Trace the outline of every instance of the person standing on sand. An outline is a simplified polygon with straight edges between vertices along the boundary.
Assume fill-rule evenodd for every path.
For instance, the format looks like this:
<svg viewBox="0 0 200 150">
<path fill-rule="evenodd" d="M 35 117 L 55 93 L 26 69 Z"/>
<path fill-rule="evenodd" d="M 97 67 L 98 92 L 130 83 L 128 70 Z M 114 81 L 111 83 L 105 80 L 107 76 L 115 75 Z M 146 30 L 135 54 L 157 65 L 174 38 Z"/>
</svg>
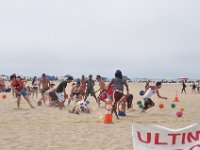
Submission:
<svg viewBox="0 0 200 150">
<path fill-rule="evenodd" d="M 197 93 L 200 93 L 200 81 L 197 81 Z"/>
<path fill-rule="evenodd" d="M 33 90 L 32 88 L 33 92 L 32 95 L 33 99 L 35 94 L 37 99 L 38 97 L 38 92 L 39 86 L 39 82 L 36 76 L 35 76 L 32 82 L 32 84 Z"/>
<path fill-rule="evenodd" d="M 194 81 L 193 80 L 191 87 L 192 85 L 192 95 L 193 93 L 196 94 L 196 85 Z"/>
<path fill-rule="evenodd" d="M 85 93 L 86 89 L 86 81 L 87 81 L 84 75 L 82 75 L 80 83 L 81 83 L 80 88 L 82 97 L 85 98 L 85 97 L 86 91 Z"/>
<path fill-rule="evenodd" d="M 118 120 L 119 118 L 119 117 L 117 113 L 117 104 L 120 100 L 124 98 L 125 94 L 124 96 L 124 86 L 126 87 L 127 95 L 129 95 L 129 88 L 127 83 L 125 79 L 123 79 L 123 76 L 121 71 L 119 70 L 118 69 L 115 73 L 115 79 L 114 77 L 108 85 L 107 88 L 108 90 L 113 83 L 114 90 L 113 97 L 113 98 L 112 115 L 113 113 L 114 112 L 117 118 Z"/>
<path fill-rule="evenodd" d="M 186 87 L 187 87 L 184 81 L 182 81 L 182 92 L 181 93 L 185 92 L 186 95 Z"/>
<path fill-rule="evenodd" d="M 45 104 L 44 94 L 48 89 L 49 91 L 50 85 L 50 81 L 47 79 L 46 74 L 42 74 L 42 78 L 39 83 L 39 89 L 40 89 L 42 85 L 41 94 L 42 96 L 40 100 L 39 101 L 40 103 L 42 99 Z"/>
<path fill-rule="evenodd" d="M 5 83 L 3 78 L 0 78 L 0 92 L 6 92 L 6 88 Z"/>
<path fill-rule="evenodd" d="M 148 80 L 146 80 L 145 85 L 145 91 L 147 91 L 149 86 L 150 81 Z"/>
<path fill-rule="evenodd" d="M 93 79 L 91 78 L 94 76 L 90 75 L 89 74 L 89 78 L 86 82 L 87 89 L 86 90 L 86 95 L 84 99 L 85 102 L 87 98 L 89 95 L 90 95 L 94 97 L 97 102 L 97 99 L 94 91 L 94 87 L 95 83 Z"/>
<path fill-rule="evenodd" d="M 20 109 L 20 104 L 21 96 L 25 97 L 24 98 L 27 102 L 31 108 L 35 108 L 34 107 L 31 103 L 30 99 L 29 99 L 24 86 L 23 82 L 18 79 L 17 79 L 15 75 L 11 75 L 10 78 L 11 82 L 11 86 L 13 90 L 16 94 L 17 100 L 17 108 Z"/>
</svg>

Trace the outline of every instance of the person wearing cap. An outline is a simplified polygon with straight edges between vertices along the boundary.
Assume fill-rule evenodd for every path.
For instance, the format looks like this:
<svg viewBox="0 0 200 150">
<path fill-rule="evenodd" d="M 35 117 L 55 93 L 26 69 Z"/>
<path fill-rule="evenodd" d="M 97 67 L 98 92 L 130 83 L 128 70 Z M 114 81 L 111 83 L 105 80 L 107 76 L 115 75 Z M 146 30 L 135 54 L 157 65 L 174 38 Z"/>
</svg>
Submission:
<svg viewBox="0 0 200 150">
<path fill-rule="evenodd" d="M 125 79 L 123 79 L 123 76 L 121 71 L 119 70 L 118 69 L 115 73 L 115 79 L 114 77 L 108 85 L 107 88 L 108 90 L 113 83 L 114 90 L 113 95 L 113 100 L 112 115 L 113 113 L 114 112 L 117 118 L 118 120 L 119 118 L 119 117 L 117 113 L 117 104 L 120 100 L 124 98 L 125 94 L 124 96 L 124 86 L 126 87 L 127 95 L 129 95 L 129 88 L 127 83 Z"/>
<path fill-rule="evenodd" d="M 90 75 L 89 74 L 89 78 L 86 82 L 87 89 L 86 90 L 86 95 L 84 100 L 86 101 L 87 97 L 90 95 L 94 97 L 97 102 L 97 99 L 94 91 L 94 87 L 95 83 L 93 79 L 91 78 L 94 76 Z"/>
<path fill-rule="evenodd" d="M 60 109 L 62 109 L 64 107 L 64 103 L 67 98 L 68 97 L 66 92 L 65 90 L 67 86 L 67 84 L 72 82 L 73 81 L 73 77 L 72 76 L 68 76 L 66 80 L 61 82 L 56 89 L 51 89 L 53 90 L 49 91 L 49 95 L 51 99 L 51 101 L 55 101 L 57 102 Z"/>
</svg>

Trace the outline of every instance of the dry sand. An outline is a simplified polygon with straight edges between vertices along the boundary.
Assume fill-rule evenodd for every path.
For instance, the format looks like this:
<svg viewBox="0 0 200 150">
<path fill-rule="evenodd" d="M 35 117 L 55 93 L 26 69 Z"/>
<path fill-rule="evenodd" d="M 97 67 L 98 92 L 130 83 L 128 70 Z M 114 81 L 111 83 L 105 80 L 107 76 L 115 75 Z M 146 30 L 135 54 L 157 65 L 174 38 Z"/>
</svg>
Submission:
<svg viewBox="0 0 200 150">
<path fill-rule="evenodd" d="M 97 114 L 105 112 L 104 108 L 98 109 L 96 103 L 92 97 L 87 98 L 91 101 L 91 105 L 94 110 L 92 114 L 85 114 L 77 115 L 68 113 L 67 108 L 60 110 L 57 108 L 50 108 L 45 106 L 39 107 L 36 104 L 36 99 L 31 100 L 36 107 L 36 109 L 30 109 L 26 102 L 22 99 L 21 110 L 15 110 L 16 106 L 15 99 L 13 99 L 11 93 L 7 94 L 7 99 L 3 100 L 0 97 L 0 149 L 3 150 L 84 150 L 129 150 L 133 149 L 132 142 L 131 132 L 132 118 L 134 123 L 151 124 L 157 124 L 172 128 L 178 128 L 199 122 L 200 118 L 199 107 L 200 109 L 200 94 L 191 94 L 191 87 L 187 87 L 188 94 L 180 94 L 181 86 L 180 84 L 164 84 L 160 91 L 161 95 L 168 97 L 168 100 L 162 100 L 154 96 L 152 98 L 156 104 L 156 106 L 145 113 L 141 113 L 141 111 L 137 105 L 137 101 L 142 100 L 142 97 L 138 94 L 140 90 L 144 88 L 144 83 L 130 83 L 130 91 L 134 96 L 134 107 L 135 111 L 131 110 L 127 112 L 127 117 L 122 118 L 118 121 L 113 119 L 114 124 L 105 124 L 100 121 Z M 181 102 L 177 103 L 176 109 L 171 109 L 171 105 L 177 90 L 179 91 L 179 97 Z M 176 118 L 176 112 L 181 106 L 185 109 L 183 118 Z M 163 102 L 165 106 L 161 111 L 158 106 L 159 102 Z M 67 89 L 68 93 L 72 85 L 68 85 Z M 1 92 L 0 96 L 2 96 Z"/>
</svg>

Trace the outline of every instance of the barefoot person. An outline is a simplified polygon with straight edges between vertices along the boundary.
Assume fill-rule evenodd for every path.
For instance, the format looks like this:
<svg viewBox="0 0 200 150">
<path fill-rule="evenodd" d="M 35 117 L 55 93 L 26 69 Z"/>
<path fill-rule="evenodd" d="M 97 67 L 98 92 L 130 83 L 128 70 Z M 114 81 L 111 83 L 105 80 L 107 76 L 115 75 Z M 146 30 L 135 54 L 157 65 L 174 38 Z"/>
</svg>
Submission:
<svg viewBox="0 0 200 150">
<path fill-rule="evenodd" d="M 74 101 L 74 96 L 76 99 L 77 100 L 81 100 L 82 98 L 80 86 L 82 84 L 79 82 L 77 82 L 76 85 L 73 86 L 71 91 L 70 98 L 68 101 L 68 106 L 70 104 L 73 99 Z"/>
<path fill-rule="evenodd" d="M 87 97 L 90 95 L 94 97 L 97 102 L 97 99 L 94 91 L 94 87 L 95 83 L 93 79 L 91 78 L 94 76 L 90 75 L 89 74 L 89 78 L 86 82 L 87 89 L 86 90 L 86 95 L 84 99 L 86 102 Z"/>
<path fill-rule="evenodd" d="M 42 78 L 39 83 L 39 90 L 41 87 L 42 86 L 41 92 L 42 96 L 40 100 L 39 101 L 40 104 L 42 99 L 45 104 L 44 94 L 50 87 L 50 81 L 47 79 L 46 74 L 42 74 Z"/>
<path fill-rule="evenodd" d="M 85 98 L 86 90 L 86 84 L 87 80 L 84 75 L 82 75 L 81 79 L 80 83 L 81 82 L 80 88 L 82 97 Z"/>
<path fill-rule="evenodd" d="M 0 92 L 6 92 L 6 88 L 5 84 L 4 79 L 0 77 Z"/>
<path fill-rule="evenodd" d="M 51 101 L 57 101 L 58 103 L 59 108 L 62 109 L 64 106 L 65 101 L 67 98 L 68 97 L 66 92 L 65 90 L 67 86 L 67 84 L 72 82 L 73 78 L 72 76 L 68 76 L 66 80 L 61 82 L 56 89 L 53 89 L 47 92 L 49 92 L 50 99 L 51 97 Z"/>
<path fill-rule="evenodd" d="M 34 99 L 35 94 L 36 96 L 36 100 L 38 97 L 38 92 L 39 86 L 39 82 L 36 76 L 35 76 L 32 82 L 32 89 L 33 87 L 32 92 L 32 96 Z"/>
<path fill-rule="evenodd" d="M 186 95 L 186 87 L 187 87 L 184 81 L 182 81 L 182 92 L 181 93 L 185 92 Z"/>
<path fill-rule="evenodd" d="M 123 112 L 126 116 L 126 105 L 128 110 L 129 109 L 133 108 L 132 103 L 133 99 L 133 95 L 131 94 L 127 95 L 126 95 L 118 102 L 117 106 L 117 110 L 118 114 L 121 112 Z"/>
<path fill-rule="evenodd" d="M 35 108 L 34 107 L 31 103 L 31 102 L 28 97 L 24 86 L 23 82 L 19 80 L 17 80 L 15 75 L 11 75 L 10 78 L 11 82 L 11 86 L 13 90 L 16 94 L 17 100 L 17 106 L 18 110 L 20 108 L 20 104 L 21 96 L 23 96 L 23 97 L 27 102 L 31 108 Z"/>
<path fill-rule="evenodd" d="M 145 91 L 147 91 L 149 86 L 150 82 L 149 80 L 146 80 L 145 85 Z"/>
<path fill-rule="evenodd" d="M 120 100 L 124 98 L 124 86 L 126 87 L 127 95 L 129 95 L 129 88 L 127 83 L 125 79 L 123 79 L 123 76 L 121 71 L 119 70 L 117 70 L 115 74 L 115 79 L 114 77 L 108 85 L 107 88 L 108 90 L 113 83 L 114 91 L 113 96 L 113 100 L 112 115 L 113 113 L 114 112 L 117 118 L 118 120 L 119 118 L 119 117 L 117 113 L 117 104 Z"/>
<path fill-rule="evenodd" d="M 106 85 L 101 76 L 99 74 L 98 76 L 97 74 L 96 79 L 99 83 L 99 88 L 95 93 L 99 92 L 100 90 L 100 93 L 98 97 L 97 98 L 98 106 L 100 109 L 100 101 L 102 101 L 106 103 L 106 100 L 105 99 L 107 98 Z"/>
<path fill-rule="evenodd" d="M 193 93 L 196 94 L 196 85 L 194 81 L 193 81 L 191 86 L 192 88 L 192 95 Z"/>
<path fill-rule="evenodd" d="M 159 90 L 161 87 L 161 82 L 157 82 L 155 86 L 149 86 L 148 90 L 146 92 L 143 96 L 144 102 L 144 107 L 142 112 L 144 112 L 151 107 L 152 107 L 156 104 L 149 98 L 152 98 L 150 97 L 156 93 L 158 97 L 162 99 L 166 99 L 167 101 L 167 97 L 162 97 L 159 92 Z"/>
</svg>

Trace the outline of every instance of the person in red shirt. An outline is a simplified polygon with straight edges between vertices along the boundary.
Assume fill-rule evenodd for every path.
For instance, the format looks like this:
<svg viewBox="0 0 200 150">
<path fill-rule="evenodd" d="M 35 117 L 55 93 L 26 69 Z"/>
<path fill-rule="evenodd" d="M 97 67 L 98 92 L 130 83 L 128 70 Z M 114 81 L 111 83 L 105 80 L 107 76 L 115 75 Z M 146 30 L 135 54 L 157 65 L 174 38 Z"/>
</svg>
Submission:
<svg viewBox="0 0 200 150">
<path fill-rule="evenodd" d="M 11 82 L 11 86 L 13 90 L 16 94 L 17 100 L 17 106 L 18 110 L 20 108 L 20 104 L 21 96 L 25 97 L 24 98 L 27 102 L 31 108 L 35 108 L 34 107 L 31 103 L 30 99 L 28 97 L 25 89 L 24 86 L 23 82 L 19 79 L 16 78 L 16 75 L 11 75 L 10 78 Z"/>
</svg>

